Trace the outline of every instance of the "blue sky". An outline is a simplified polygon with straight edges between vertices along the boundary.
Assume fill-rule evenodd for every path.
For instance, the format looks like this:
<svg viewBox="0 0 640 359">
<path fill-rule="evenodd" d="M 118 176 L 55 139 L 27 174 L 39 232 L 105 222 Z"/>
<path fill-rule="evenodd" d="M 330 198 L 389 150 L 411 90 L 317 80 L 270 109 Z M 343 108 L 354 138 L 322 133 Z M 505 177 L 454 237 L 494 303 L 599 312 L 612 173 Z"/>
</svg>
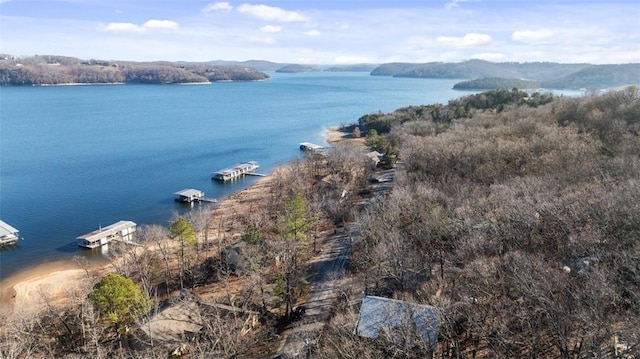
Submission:
<svg viewBox="0 0 640 359">
<path fill-rule="evenodd" d="M 621 63 L 640 62 L 640 0 L 561 0 L 557 1 L 499 0 L 309 0 L 204 1 L 193 0 L 0 0 L 0 53 L 22 56 L 50 54 L 71 56 L 87 59 L 148 61 L 155 60 L 179 61 L 238 60 L 259 59 L 287 63 L 328 64 L 443 61 L 456 62 L 474 58 L 501 62 L 506 61 L 525 62 L 544 61 L 568 63 Z"/>
</svg>

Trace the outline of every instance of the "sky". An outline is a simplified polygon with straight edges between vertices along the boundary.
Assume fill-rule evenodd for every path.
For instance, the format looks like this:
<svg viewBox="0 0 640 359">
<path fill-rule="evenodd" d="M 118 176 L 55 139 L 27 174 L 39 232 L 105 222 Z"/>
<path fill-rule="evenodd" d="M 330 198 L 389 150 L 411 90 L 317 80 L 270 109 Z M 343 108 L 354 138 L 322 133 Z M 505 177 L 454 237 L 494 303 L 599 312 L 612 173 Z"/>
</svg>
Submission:
<svg viewBox="0 0 640 359">
<path fill-rule="evenodd" d="M 282 63 L 321 64 L 460 62 L 471 59 L 480 59 L 497 62 L 546 62 L 603 64 L 640 63 L 640 0 L 440 0 L 258 0 L 228 1 L 172 0 L 0 0 L 0 53 L 16 56 L 61 55 L 84 59 L 150 61 L 265 60 Z"/>
</svg>

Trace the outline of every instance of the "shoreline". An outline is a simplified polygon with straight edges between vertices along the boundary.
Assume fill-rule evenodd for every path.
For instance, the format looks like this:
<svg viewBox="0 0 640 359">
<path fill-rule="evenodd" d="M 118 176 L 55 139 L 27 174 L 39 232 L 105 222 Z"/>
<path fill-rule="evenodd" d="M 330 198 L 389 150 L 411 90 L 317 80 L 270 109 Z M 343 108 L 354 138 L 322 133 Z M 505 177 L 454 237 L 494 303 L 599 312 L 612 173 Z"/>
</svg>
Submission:
<svg viewBox="0 0 640 359">
<path fill-rule="evenodd" d="M 32 268 L 19 271 L 6 278 L 0 278 L 0 302 L 3 308 L 12 309 L 19 309 L 37 310 L 40 306 L 39 301 L 46 299 L 49 304 L 65 303 L 68 299 L 68 294 L 79 287 L 83 283 L 89 283 L 86 271 L 72 260 L 62 260 L 40 264 Z M 271 174 L 259 179 L 251 185 L 221 199 L 213 211 L 213 216 L 219 216 L 221 212 L 232 216 L 239 207 L 245 206 L 250 207 L 252 203 L 266 193 L 265 188 L 270 184 Z M 326 127 L 326 141 L 331 145 L 337 145 L 352 140 L 346 133 L 339 131 L 339 126 Z M 111 261 L 90 263 L 90 271 L 103 273 L 107 272 L 111 265 Z M 271 173 L 274 173 L 288 165 L 284 164 L 274 169 Z M 209 228 L 213 235 L 217 235 L 214 228 Z"/>
</svg>

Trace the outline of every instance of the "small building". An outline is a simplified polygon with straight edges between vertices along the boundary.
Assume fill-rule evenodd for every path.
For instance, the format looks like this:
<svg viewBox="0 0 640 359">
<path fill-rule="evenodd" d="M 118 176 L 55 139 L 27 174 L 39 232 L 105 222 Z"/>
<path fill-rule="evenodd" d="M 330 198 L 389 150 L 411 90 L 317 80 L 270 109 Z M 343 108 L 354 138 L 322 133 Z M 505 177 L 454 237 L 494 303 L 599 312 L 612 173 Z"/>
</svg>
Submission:
<svg viewBox="0 0 640 359">
<path fill-rule="evenodd" d="M 97 230 L 76 238 L 78 246 L 93 249 L 104 245 L 114 240 L 132 241 L 133 235 L 136 230 L 136 223 L 129 221 L 120 221 L 103 228 L 101 227 Z"/>
<path fill-rule="evenodd" d="M 17 242 L 19 238 L 19 231 L 5 222 L 0 220 L 0 246 L 13 244 Z"/>
<path fill-rule="evenodd" d="M 435 307 L 375 296 L 365 296 L 362 302 L 358 320 L 355 330 L 355 334 L 367 338 L 376 339 L 382 334 L 395 343 L 403 343 L 415 337 L 419 338 L 427 348 L 434 350 L 438 337 L 438 315 Z"/>
<path fill-rule="evenodd" d="M 238 164 L 231 167 L 227 168 L 217 171 L 212 174 L 212 179 L 220 181 L 228 181 L 236 179 L 244 175 L 252 172 L 256 170 L 259 166 L 257 162 L 253 161 L 250 161 Z"/>
<path fill-rule="evenodd" d="M 324 147 L 319 145 L 307 142 L 303 142 L 299 144 L 300 148 L 302 151 L 313 152 L 319 152 L 323 150 L 325 148 Z"/>
<path fill-rule="evenodd" d="M 185 189 L 178 192 L 174 193 L 175 197 L 175 200 L 181 202 L 187 202 L 189 203 L 204 200 L 205 196 L 204 192 L 194 189 Z"/>
</svg>

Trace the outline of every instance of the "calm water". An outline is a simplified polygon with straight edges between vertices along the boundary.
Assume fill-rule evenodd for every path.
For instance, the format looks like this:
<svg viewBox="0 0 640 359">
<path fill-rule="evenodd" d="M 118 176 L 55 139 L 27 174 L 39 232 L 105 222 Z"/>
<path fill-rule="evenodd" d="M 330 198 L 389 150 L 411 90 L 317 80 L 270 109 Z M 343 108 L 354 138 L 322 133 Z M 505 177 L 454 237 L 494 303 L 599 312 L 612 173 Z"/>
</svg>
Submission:
<svg viewBox="0 0 640 359">
<path fill-rule="evenodd" d="M 186 187 L 204 190 L 208 198 L 222 198 L 253 183 L 257 178 L 248 177 L 231 184 L 220 184 L 209 179 L 211 172 L 239 162 L 254 160 L 261 164 L 260 172 L 265 173 L 299 155 L 298 143 L 304 141 L 325 144 L 324 131 L 327 127 L 356 122 L 361 115 L 379 111 L 390 111 L 403 106 L 437 103 L 468 94 L 450 89 L 457 80 L 397 79 L 386 77 L 372 77 L 365 73 L 334 73 L 282 74 L 270 73 L 272 79 L 262 82 L 240 83 L 217 83 L 209 85 L 127 85 L 0 88 L 0 219 L 19 229 L 22 239 L 17 247 L 0 252 L 0 279 L 37 264 L 69 258 L 76 254 L 100 256 L 76 246 L 75 237 L 120 220 L 131 220 L 139 224 L 167 224 L 174 213 L 188 211 L 190 207 L 174 202 L 173 193 Z"/>
</svg>

